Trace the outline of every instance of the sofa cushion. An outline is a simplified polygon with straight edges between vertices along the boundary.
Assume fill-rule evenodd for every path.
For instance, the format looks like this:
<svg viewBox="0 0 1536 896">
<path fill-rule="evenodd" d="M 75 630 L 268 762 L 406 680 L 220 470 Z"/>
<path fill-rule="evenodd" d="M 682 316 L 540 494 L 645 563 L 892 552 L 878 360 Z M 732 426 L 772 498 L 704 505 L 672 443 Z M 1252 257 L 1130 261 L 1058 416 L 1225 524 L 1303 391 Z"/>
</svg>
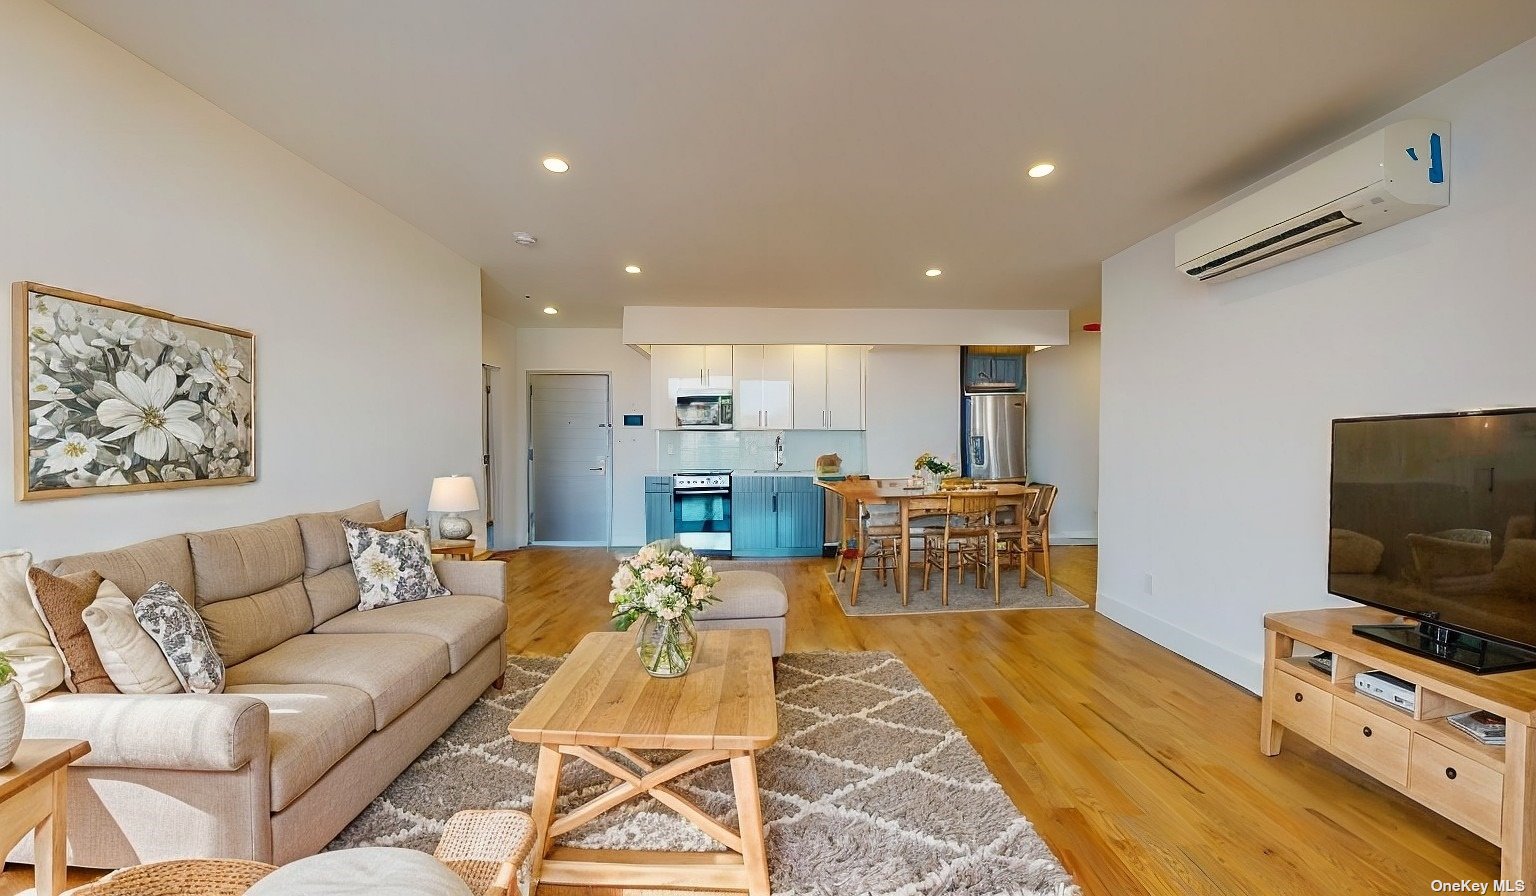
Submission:
<svg viewBox="0 0 1536 896">
<path fill-rule="evenodd" d="M 200 694 L 221 693 L 226 683 L 226 668 L 201 617 L 182 595 L 166 583 L 158 582 L 133 605 L 134 616 L 146 632 L 158 645 L 181 684 L 188 692 Z"/>
<path fill-rule="evenodd" d="M 381 520 L 383 516 L 379 500 L 375 500 L 346 509 L 332 512 L 301 514 L 297 518 L 301 530 L 305 562 L 304 575 L 314 576 L 331 569 L 351 563 L 344 531 L 341 522 L 343 518 L 361 522 Z"/>
<path fill-rule="evenodd" d="M 788 612 L 788 602 L 785 587 L 780 579 L 771 573 L 755 570 L 726 570 L 719 573 L 719 581 L 713 592 L 720 601 L 710 605 L 694 616 L 696 620 L 782 617 Z"/>
<path fill-rule="evenodd" d="M 93 602 L 82 611 L 82 619 L 108 676 L 117 690 L 125 694 L 164 693 L 180 693 L 183 687 L 157 642 L 143 628 L 135 615 L 132 602 L 111 582 L 103 581 Z"/>
<path fill-rule="evenodd" d="M 348 520 L 343 521 L 353 568 L 358 581 L 361 599 L 358 609 L 369 610 L 383 606 L 448 595 L 449 591 L 438 582 L 432 562 L 428 539 L 422 530 L 385 532 Z"/>
<path fill-rule="evenodd" d="M 310 602 L 312 614 L 317 626 L 359 605 L 360 599 L 359 584 L 350 563 L 304 578 L 305 589 Z"/>
<path fill-rule="evenodd" d="M 187 535 L 174 535 L 106 551 L 74 555 L 42 562 L 38 566 L 57 575 L 93 570 L 114 583 L 129 597 L 136 600 L 160 580 L 166 582 L 183 595 L 194 595 L 196 587 Z"/>
<path fill-rule="evenodd" d="M 507 613 L 504 602 L 495 598 L 473 595 L 459 595 L 392 605 L 364 611 L 353 609 L 316 627 L 316 634 L 397 633 L 428 635 L 441 641 L 447 645 L 451 673 L 456 673 L 483 648 L 499 638 L 506 628 Z"/>
<path fill-rule="evenodd" d="M 280 811 L 301 795 L 374 730 L 373 704 L 366 693 L 351 687 L 320 684 L 287 685 L 269 684 L 248 684 L 229 688 L 226 693 L 254 697 L 267 704 L 270 713 L 271 787 L 272 812 Z"/>
<path fill-rule="evenodd" d="M 91 571 L 56 576 L 42 569 L 32 568 L 28 574 L 32 585 L 37 607 L 53 643 L 63 658 L 65 675 L 64 683 L 70 691 L 81 693 L 116 693 L 117 689 L 112 683 L 83 619 L 83 613 L 95 599 L 104 579 L 98 573 Z"/>
<path fill-rule="evenodd" d="M 448 673 L 448 651 L 444 642 L 431 636 L 410 634 L 308 634 L 292 638 L 228 670 L 227 684 L 232 687 L 256 684 L 329 684 L 353 687 L 367 693 L 373 705 L 374 729 L 380 731 L 440 682 Z"/>
<path fill-rule="evenodd" d="M 187 535 L 196 583 L 196 607 L 207 625 L 218 652 L 226 664 L 237 664 L 313 627 L 313 614 L 301 578 L 304 567 L 304 550 L 296 517 L 284 517 L 256 524 Z"/>
<path fill-rule="evenodd" d="M 54 645 L 34 601 L 28 573 L 32 565 L 32 556 L 27 550 L 0 551 L 0 653 L 8 657 L 14 669 L 22 700 L 30 702 L 60 686 L 64 680 L 64 666 L 62 656 Z"/>
</svg>

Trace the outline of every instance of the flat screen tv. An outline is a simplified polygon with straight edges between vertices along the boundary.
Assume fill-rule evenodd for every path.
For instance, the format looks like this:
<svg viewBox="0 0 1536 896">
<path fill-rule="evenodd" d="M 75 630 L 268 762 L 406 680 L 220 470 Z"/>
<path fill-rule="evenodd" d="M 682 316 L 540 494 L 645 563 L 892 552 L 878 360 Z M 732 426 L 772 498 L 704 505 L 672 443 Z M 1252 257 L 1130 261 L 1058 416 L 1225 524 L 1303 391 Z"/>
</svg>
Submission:
<svg viewBox="0 0 1536 896">
<path fill-rule="evenodd" d="M 1358 634 L 1482 674 L 1536 666 L 1536 408 L 1438 414 L 1340 419 L 1333 421 L 1328 587 L 1332 594 L 1408 617 L 1408 622 L 1354 627 Z"/>
</svg>

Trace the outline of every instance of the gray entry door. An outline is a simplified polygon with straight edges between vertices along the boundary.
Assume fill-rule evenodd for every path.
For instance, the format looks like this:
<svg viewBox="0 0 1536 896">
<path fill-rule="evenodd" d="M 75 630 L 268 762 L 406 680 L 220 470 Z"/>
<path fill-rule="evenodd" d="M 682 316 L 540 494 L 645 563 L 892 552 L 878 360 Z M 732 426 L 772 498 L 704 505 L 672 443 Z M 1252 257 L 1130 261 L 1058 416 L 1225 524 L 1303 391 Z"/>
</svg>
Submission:
<svg viewBox="0 0 1536 896">
<path fill-rule="evenodd" d="M 530 542 L 546 544 L 607 545 L 610 536 L 611 490 L 611 433 L 609 403 L 609 377 L 604 374 L 530 374 L 529 381 L 530 456 L 529 461 Z"/>
</svg>

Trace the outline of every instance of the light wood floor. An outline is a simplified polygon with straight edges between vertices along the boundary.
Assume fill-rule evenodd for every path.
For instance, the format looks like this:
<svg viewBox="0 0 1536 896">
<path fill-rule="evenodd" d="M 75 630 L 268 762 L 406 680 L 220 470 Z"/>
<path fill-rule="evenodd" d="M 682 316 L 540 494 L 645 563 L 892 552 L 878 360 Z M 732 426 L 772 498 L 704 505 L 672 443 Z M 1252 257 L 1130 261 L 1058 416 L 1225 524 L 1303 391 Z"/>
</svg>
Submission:
<svg viewBox="0 0 1536 896">
<path fill-rule="evenodd" d="M 1489 881 L 1499 868 L 1496 849 L 1292 735 L 1280 757 L 1266 758 L 1257 751 L 1259 700 L 1242 690 L 1089 610 L 1041 610 L 847 619 L 824 583 L 828 560 L 761 562 L 786 581 L 790 595 L 788 650 L 889 650 L 900 656 L 954 717 L 1012 798 L 1084 887 L 1093 896 L 1226 896 L 1303 893 L 1396 896 L 1430 893 L 1435 879 Z M 613 559 L 601 550 L 529 549 L 511 555 L 510 648 L 513 653 L 558 655 L 607 622 L 605 595 Z M 1058 581 L 1090 603 L 1096 589 L 1096 549 L 1069 546 L 1053 551 Z M 0 896 L 20 892 L 22 873 L 0 874 Z"/>
</svg>

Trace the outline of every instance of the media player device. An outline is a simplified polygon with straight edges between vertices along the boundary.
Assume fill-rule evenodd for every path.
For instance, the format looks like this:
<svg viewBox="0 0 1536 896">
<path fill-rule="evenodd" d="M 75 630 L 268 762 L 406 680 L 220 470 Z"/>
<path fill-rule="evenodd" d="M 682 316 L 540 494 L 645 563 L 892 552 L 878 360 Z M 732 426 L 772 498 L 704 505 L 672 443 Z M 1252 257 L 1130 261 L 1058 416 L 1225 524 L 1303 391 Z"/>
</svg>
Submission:
<svg viewBox="0 0 1536 896">
<path fill-rule="evenodd" d="M 1416 704 L 1416 692 L 1413 684 L 1384 672 L 1372 670 L 1358 673 L 1354 680 L 1356 691 L 1392 705 L 1405 711 L 1412 712 Z"/>
</svg>

